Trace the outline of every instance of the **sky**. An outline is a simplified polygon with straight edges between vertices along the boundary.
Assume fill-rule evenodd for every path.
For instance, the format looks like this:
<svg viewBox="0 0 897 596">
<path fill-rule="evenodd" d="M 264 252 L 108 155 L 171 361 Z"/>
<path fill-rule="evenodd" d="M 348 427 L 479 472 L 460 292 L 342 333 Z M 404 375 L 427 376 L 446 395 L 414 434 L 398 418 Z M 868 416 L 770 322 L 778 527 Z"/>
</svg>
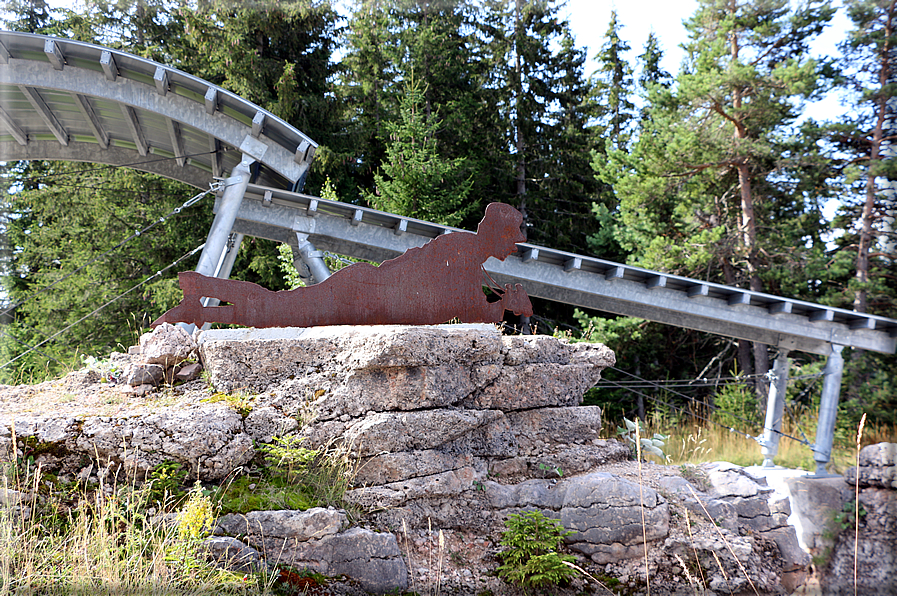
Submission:
<svg viewBox="0 0 897 596">
<path fill-rule="evenodd" d="M 629 58 L 632 62 L 643 52 L 649 33 L 654 30 L 664 53 L 662 68 L 675 76 L 686 53 L 679 47 L 689 37 L 682 22 L 693 15 L 698 5 L 697 0 L 633 0 L 617 3 L 612 0 L 569 0 L 561 14 L 566 13 L 578 46 L 587 50 L 586 75 L 591 74 L 596 68 L 595 58 L 604 40 L 612 10 L 616 9 L 618 22 L 622 26 L 620 37 L 628 42 L 631 48 Z M 844 11 L 839 9 L 826 31 L 816 39 L 812 46 L 814 54 L 834 56 L 838 55 L 836 46 L 849 28 L 849 21 Z M 832 96 L 808 107 L 807 115 L 819 120 L 835 118 L 840 113 L 839 98 Z"/>
</svg>

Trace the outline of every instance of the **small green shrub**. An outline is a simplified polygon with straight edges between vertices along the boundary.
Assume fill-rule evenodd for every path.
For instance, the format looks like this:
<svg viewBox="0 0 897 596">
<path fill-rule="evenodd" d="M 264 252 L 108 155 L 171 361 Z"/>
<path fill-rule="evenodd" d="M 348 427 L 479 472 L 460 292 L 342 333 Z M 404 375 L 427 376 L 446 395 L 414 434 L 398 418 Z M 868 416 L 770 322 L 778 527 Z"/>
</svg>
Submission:
<svg viewBox="0 0 897 596">
<path fill-rule="evenodd" d="M 511 514 L 505 524 L 508 529 L 504 532 L 501 544 L 508 549 L 498 554 L 504 563 L 498 568 L 498 576 L 505 580 L 525 588 L 540 588 L 561 584 L 575 575 L 575 571 L 564 563 L 575 561 L 573 556 L 559 554 L 557 551 L 564 537 L 573 533 L 564 529 L 557 520 L 547 518 L 537 510 L 523 514 Z"/>
<path fill-rule="evenodd" d="M 624 417 L 625 428 L 621 427 L 617 427 L 617 435 L 622 439 L 628 442 L 634 458 L 638 455 L 638 446 L 640 443 L 642 455 L 649 453 L 658 457 L 663 461 L 667 461 L 667 457 L 661 448 L 665 446 L 665 442 L 669 439 L 669 435 L 663 435 L 655 433 L 652 438 L 645 437 L 646 431 L 640 421 L 631 421 Z M 637 436 L 640 438 L 637 444 Z"/>
<path fill-rule="evenodd" d="M 148 476 L 148 498 L 150 502 L 165 503 L 170 499 L 177 500 L 184 496 L 186 492 L 184 486 L 189 473 L 182 463 L 170 459 L 152 468 Z"/>
<path fill-rule="evenodd" d="M 846 530 L 854 527 L 856 523 L 856 500 L 852 500 L 844 503 L 840 512 L 836 512 L 833 517 L 835 524 L 843 530 Z M 864 508 L 861 504 L 858 511 L 860 519 L 862 518 L 867 514 Z"/>
<path fill-rule="evenodd" d="M 215 498 L 219 503 L 221 513 L 243 513 L 253 510 L 294 509 L 304 510 L 314 507 L 325 507 L 332 506 L 351 509 L 343 500 L 343 496 L 350 487 L 355 475 L 356 467 L 347 449 L 337 446 L 326 446 L 313 450 L 301 446 L 305 438 L 295 436 L 279 437 L 275 436 L 270 443 L 259 446 L 258 451 L 263 455 L 266 465 L 249 475 L 243 475 L 221 486 L 215 493 Z"/>
</svg>

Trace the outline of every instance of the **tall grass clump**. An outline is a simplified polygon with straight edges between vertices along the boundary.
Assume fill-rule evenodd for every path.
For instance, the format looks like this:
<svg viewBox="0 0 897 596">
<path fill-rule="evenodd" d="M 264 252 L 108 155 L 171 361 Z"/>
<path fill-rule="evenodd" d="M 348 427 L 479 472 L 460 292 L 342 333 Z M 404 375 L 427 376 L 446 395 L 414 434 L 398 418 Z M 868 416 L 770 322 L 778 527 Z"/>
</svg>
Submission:
<svg viewBox="0 0 897 596">
<path fill-rule="evenodd" d="M 125 593 L 143 595 L 270 594 L 271 584 L 264 575 L 239 575 L 216 568 L 206 560 L 203 542 L 214 524 L 214 508 L 200 486 L 196 486 L 180 505 L 171 504 L 171 515 L 154 515 L 148 486 L 138 488 L 135 483 L 100 482 L 99 486 L 63 486 L 45 479 L 40 470 L 14 462 L 6 465 L 0 484 L 0 596 L 25 594 L 58 595 L 116 595 Z"/>
</svg>

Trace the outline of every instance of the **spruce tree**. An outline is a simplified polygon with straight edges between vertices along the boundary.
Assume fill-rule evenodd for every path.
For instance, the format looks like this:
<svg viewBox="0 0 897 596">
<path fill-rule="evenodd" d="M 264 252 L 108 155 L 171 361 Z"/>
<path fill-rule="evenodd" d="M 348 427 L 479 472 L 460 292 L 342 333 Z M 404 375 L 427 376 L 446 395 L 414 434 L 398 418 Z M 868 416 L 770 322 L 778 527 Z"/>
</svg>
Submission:
<svg viewBox="0 0 897 596">
<path fill-rule="evenodd" d="M 415 218 L 451 226 L 458 226 L 469 213 L 481 213 L 479 201 L 470 201 L 472 181 L 463 158 L 447 159 L 440 156 L 437 148 L 436 135 L 442 124 L 437 110 L 427 113 L 424 87 L 413 78 L 407 85 L 400 109 L 402 120 L 385 124 L 388 135 L 386 159 L 375 176 L 375 191 L 366 195 L 367 201 L 378 209 Z"/>
<path fill-rule="evenodd" d="M 583 73 L 585 53 L 575 46 L 567 22 L 560 18 L 558 5 L 552 1 L 484 0 L 481 27 L 485 53 L 492 64 L 493 85 L 498 91 L 497 107 L 506 135 L 506 145 L 513 149 L 506 166 L 514 176 L 504 198 L 524 213 L 526 233 L 530 242 L 578 252 L 588 252 L 587 237 L 591 229 L 590 210 L 599 185 L 591 172 L 589 150 L 596 142 L 591 124 L 595 114 L 595 104 L 589 100 L 590 85 Z"/>
<path fill-rule="evenodd" d="M 620 37 L 622 26 L 617 19 L 617 13 L 613 9 L 603 43 L 597 55 L 598 69 L 592 74 L 594 99 L 598 105 L 600 130 L 605 143 L 610 142 L 615 149 L 628 145 L 635 108 L 632 98 L 634 94 L 633 81 L 633 70 L 626 57 L 631 48 L 627 42 Z"/>
</svg>

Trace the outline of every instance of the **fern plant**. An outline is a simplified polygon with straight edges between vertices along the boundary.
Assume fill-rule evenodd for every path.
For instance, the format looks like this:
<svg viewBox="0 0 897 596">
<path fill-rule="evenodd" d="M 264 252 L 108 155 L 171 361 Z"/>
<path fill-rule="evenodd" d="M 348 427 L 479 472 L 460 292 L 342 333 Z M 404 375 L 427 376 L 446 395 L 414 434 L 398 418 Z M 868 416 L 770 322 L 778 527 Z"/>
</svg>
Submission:
<svg viewBox="0 0 897 596">
<path fill-rule="evenodd" d="M 575 571 L 564 562 L 574 562 L 574 556 L 559 554 L 557 551 L 564 537 L 574 532 L 565 531 L 558 520 L 547 518 L 537 510 L 522 514 L 512 514 L 505 522 L 506 527 L 501 544 L 508 548 L 498 554 L 503 563 L 498 569 L 498 576 L 505 580 L 525 588 L 541 588 L 561 584 L 574 575 Z"/>
</svg>

